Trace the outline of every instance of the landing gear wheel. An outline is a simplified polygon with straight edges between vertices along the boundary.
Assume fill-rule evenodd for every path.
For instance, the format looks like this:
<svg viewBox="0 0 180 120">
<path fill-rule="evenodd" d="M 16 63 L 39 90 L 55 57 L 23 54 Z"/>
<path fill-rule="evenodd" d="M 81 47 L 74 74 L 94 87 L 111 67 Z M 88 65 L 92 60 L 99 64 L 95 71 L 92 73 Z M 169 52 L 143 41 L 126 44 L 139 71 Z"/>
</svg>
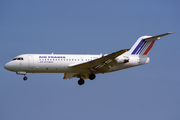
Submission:
<svg viewBox="0 0 180 120">
<path fill-rule="evenodd" d="M 28 79 L 25 75 L 23 79 L 25 81 Z"/>
<path fill-rule="evenodd" d="M 96 75 L 92 73 L 89 75 L 89 79 L 91 80 L 94 80 L 96 77 Z"/>
<path fill-rule="evenodd" d="M 77 83 L 80 85 L 82 85 L 86 82 L 82 79 L 81 79 L 77 81 L 79 82 Z"/>
</svg>

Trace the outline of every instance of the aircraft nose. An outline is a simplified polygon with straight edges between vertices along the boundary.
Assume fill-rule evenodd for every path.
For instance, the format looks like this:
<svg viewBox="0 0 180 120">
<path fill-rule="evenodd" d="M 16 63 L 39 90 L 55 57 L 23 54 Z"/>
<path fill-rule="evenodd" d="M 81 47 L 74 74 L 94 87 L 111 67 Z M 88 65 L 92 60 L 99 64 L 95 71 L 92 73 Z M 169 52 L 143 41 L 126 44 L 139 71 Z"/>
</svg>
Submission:
<svg viewBox="0 0 180 120">
<path fill-rule="evenodd" d="M 5 64 L 4 67 L 6 70 L 11 70 L 11 66 L 9 62 Z"/>
</svg>

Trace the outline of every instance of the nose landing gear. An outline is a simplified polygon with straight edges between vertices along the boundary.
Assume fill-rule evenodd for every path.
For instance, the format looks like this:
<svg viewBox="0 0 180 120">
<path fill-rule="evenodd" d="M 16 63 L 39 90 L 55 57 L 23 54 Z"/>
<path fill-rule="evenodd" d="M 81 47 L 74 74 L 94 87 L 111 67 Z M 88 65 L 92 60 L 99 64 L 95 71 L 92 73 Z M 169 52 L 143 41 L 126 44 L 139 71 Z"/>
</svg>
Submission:
<svg viewBox="0 0 180 120">
<path fill-rule="evenodd" d="M 25 81 L 29 78 L 24 75 L 23 80 Z"/>
<path fill-rule="evenodd" d="M 22 71 L 19 71 L 15 73 L 19 75 L 24 75 L 23 80 L 25 81 L 29 78 L 27 77 L 26 76 L 26 72 Z"/>
</svg>

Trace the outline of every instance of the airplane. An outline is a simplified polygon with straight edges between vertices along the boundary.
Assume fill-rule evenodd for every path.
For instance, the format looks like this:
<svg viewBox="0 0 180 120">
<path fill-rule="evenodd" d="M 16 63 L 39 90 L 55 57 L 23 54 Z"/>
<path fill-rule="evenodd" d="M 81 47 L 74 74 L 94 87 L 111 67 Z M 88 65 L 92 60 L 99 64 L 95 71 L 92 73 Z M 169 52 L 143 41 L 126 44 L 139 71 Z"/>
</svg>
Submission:
<svg viewBox="0 0 180 120">
<path fill-rule="evenodd" d="M 23 79 L 25 81 L 28 79 L 26 75 L 28 73 L 64 73 L 64 75 L 63 79 L 69 79 L 75 77 L 79 78 L 78 83 L 79 85 L 83 85 L 85 83 L 84 79 L 88 79 L 93 80 L 96 78 L 96 74 L 113 72 L 114 71 L 120 70 L 145 64 L 149 63 L 150 61 L 150 57 L 149 59 L 148 54 L 156 40 L 159 40 L 161 36 L 162 37 L 173 33 L 174 32 L 171 32 L 167 33 L 155 36 L 141 36 L 130 49 L 125 49 L 109 54 L 101 55 L 103 54 L 97 55 L 92 55 L 70 54 L 24 54 L 16 56 L 13 60 L 9 62 L 4 65 L 4 68 L 10 71 L 15 72 L 19 75 L 24 75 Z"/>
</svg>

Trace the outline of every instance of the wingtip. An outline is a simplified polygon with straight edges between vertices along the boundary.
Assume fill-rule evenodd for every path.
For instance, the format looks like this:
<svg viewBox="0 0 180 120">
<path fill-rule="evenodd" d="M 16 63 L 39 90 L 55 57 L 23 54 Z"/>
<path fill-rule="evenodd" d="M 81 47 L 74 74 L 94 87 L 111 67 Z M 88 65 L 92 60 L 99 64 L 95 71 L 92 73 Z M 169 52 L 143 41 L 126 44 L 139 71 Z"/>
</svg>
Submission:
<svg viewBox="0 0 180 120">
<path fill-rule="evenodd" d="M 175 33 L 173 32 L 169 32 L 161 35 L 158 36 L 161 37 Z"/>
<path fill-rule="evenodd" d="M 172 34 L 176 32 L 174 32 L 168 32 L 168 34 Z"/>
</svg>

